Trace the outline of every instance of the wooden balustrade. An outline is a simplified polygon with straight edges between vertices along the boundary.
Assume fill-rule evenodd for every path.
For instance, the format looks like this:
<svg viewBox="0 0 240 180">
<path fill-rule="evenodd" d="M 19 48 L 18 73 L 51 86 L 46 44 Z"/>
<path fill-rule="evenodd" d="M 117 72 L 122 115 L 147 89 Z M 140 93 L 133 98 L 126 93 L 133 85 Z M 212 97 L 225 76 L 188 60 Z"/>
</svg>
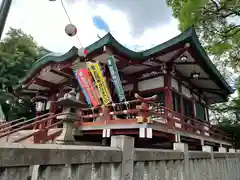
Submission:
<svg viewBox="0 0 240 180">
<path fill-rule="evenodd" d="M 231 141 L 232 140 L 227 134 L 216 128 L 211 126 L 209 122 L 204 122 L 188 117 L 184 117 L 179 113 L 165 107 L 160 106 L 158 103 L 154 102 L 155 97 L 146 98 L 142 98 L 139 96 L 135 96 L 137 99 L 131 101 L 119 103 L 114 103 L 106 106 L 102 106 L 91 108 L 85 108 L 77 109 L 76 112 L 80 114 L 80 119 L 76 119 L 76 125 L 81 126 L 87 123 L 88 125 L 103 124 L 111 124 L 112 120 L 115 120 L 115 123 L 119 124 L 128 122 L 133 123 L 153 123 L 166 126 L 171 129 L 175 129 L 179 131 L 185 132 L 202 136 L 210 137 L 227 141 Z M 45 142 L 52 139 L 61 133 L 61 129 L 49 136 L 47 134 L 48 130 L 57 127 L 63 122 L 59 121 L 51 125 L 47 125 L 48 120 L 54 118 L 65 113 L 61 113 L 59 114 L 47 114 L 25 121 L 1 128 L 0 129 L 0 138 L 6 136 L 23 129 L 39 126 L 38 131 L 32 133 L 27 136 L 15 140 L 15 142 L 19 142 L 31 137 L 35 138 L 35 143 L 39 143 L 40 139 L 45 141 Z"/>
<path fill-rule="evenodd" d="M 62 113 L 56 114 L 49 113 L 44 115 L 43 115 L 36 118 L 30 119 L 26 121 L 21 122 L 8 127 L 5 127 L 7 128 L 3 130 L 1 130 L 0 138 L 8 136 L 17 132 L 23 130 L 35 127 L 37 123 L 38 124 L 44 124 L 46 125 L 50 118 L 51 119 L 55 118 L 58 116 L 63 115 L 66 113 Z M 35 130 L 35 131 L 26 136 L 20 138 L 14 141 L 14 142 L 18 142 L 22 141 L 31 137 L 34 137 L 34 143 L 40 143 L 45 142 L 49 139 L 52 139 L 52 136 L 59 134 L 61 132 L 57 131 L 54 135 L 52 134 L 49 138 L 48 135 L 48 130 L 54 128 L 55 128 L 63 122 L 59 121 L 51 125 L 45 126 L 39 126 L 40 128 Z M 6 131 L 6 129 L 7 129 L 10 131 Z M 39 118 L 41 117 L 42 119 Z"/>
<path fill-rule="evenodd" d="M 102 120 L 106 120 L 105 117 L 107 117 L 107 121 L 105 123 L 110 120 L 120 120 L 122 119 L 127 120 L 130 116 L 130 119 L 135 119 L 136 123 L 153 123 L 165 125 L 169 128 L 202 136 L 211 137 L 218 139 L 230 141 L 232 140 L 227 134 L 216 128 L 211 126 L 209 122 L 204 122 L 188 117 L 182 117 L 180 113 L 175 112 L 165 107 L 159 106 L 159 104 L 155 103 L 153 98 L 151 99 L 149 98 L 148 100 L 136 99 L 138 100 L 129 101 L 126 103 L 122 103 L 110 104 L 104 108 L 108 108 L 108 114 L 103 114 L 103 107 L 90 108 L 86 108 L 82 109 L 83 114 L 81 117 L 84 122 L 88 122 L 88 126 L 92 122 L 94 123 L 100 116 Z M 138 118 L 136 118 L 140 116 L 142 117 L 142 121 L 138 122 Z M 154 109 L 157 104 L 158 110 Z M 150 122 L 146 119 L 151 119 L 152 122 Z M 124 118 L 119 117 L 123 114 Z M 131 109 L 127 108 L 131 105 Z M 127 121 L 122 121 L 123 123 Z M 121 123 L 121 121 L 117 122 Z"/>
<path fill-rule="evenodd" d="M 59 127 L 57 126 L 63 123 L 61 122 L 63 121 L 59 121 L 57 122 L 52 124 L 48 126 L 44 127 L 40 130 L 38 130 L 29 134 L 26 136 L 24 136 L 13 141 L 15 143 L 17 143 L 25 140 L 31 137 L 34 137 L 33 141 L 35 142 L 33 143 L 44 143 L 50 140 L 52 140 L 59 135 L 60 135 L 61 131 L 62 130 L 57 130 L 57 131 L 50 135 L 48 135 L 48 130 L 51 129 Z"/>
<path fill-rule="evenodd" d="M 151 113 L 155 115 L 154 116 L 162 117 L 167 119 L 168 117 L 168 112 L 172 113 L 173 116 L 172 119 L 173 122 L 176 123 L 180 124 L 180 126 L 172 126 L 172 124 L 171 123 L 169 127 L 170 127 L 174 129 L 177 129 L 184 132 L 192 133 L 198 135 L 209 137 L 213 137 L 214 138 L 223 140 L 232 141 L 232 137 L 231 137 L 226 133 L 216 128 L 211 126 L 208 122 L 205 123 L 195 119 L 187 117 L 181 117 L 180 121 L 173 117 L 180 117 L 181 116 L 177 113 L 164 107 L 160 107 L 166 112 L 162 113 L 152 111 Z M 165 124 L 163 123 L 158 121 L 155 123 L 160 123 Z M 169 125 L 169 121 L 167 120 L 168 125 Z"/>
<path fill-rule="evenodd" d="M 33 126 L 28 126 L 33 123 L 36 124 L 38 124 L 40 122 L 41 118 L 44 118 L 48 116 L 53 115 L 52 113 L 47 113 L 49 114 L 45 114 L 31 119 L 23 121 L 21 121 L 17 123 L 16 122 L 12 124 L 13 123 L 7 123 L 9 124 L 1 129 L 0 130 L 0 138 L 2 134 L 7 133 L 12 133 L 10 132 L 15 131 L 15 129 L 21 129 L 22 127 L 25 128 L 30 127 L 30 128 Z"/>
<path fill-rule="evenodd" d="M 0 129 L 2 129 L 8 126 L 10 126 L 14 123 L 15 123 L 26 120 L 26 118 L 25 117 L 21 117 L 23 118 L 19 118 L 11 121 L 2 122 L 4 123 L 0 124 Z"/>
</svg>

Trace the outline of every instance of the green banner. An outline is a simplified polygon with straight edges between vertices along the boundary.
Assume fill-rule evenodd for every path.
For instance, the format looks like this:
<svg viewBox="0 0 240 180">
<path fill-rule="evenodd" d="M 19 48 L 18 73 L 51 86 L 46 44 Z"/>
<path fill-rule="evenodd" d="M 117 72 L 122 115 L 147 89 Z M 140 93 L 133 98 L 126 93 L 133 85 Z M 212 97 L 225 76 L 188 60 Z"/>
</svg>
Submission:
<svg viewBox="0 0 240 180">
<path fill-rule="evenodd" d="M 125 101 L 126 101 L 126 100 L 123 88 L 121 82 L 118 71 L 116 64 L 116 62 L 114 56 L 109 56 L 108 61 L 108 66 L 112 79 L 113 82 L 117 92 L 118 97 L 120 102 Z"/>
</svg>

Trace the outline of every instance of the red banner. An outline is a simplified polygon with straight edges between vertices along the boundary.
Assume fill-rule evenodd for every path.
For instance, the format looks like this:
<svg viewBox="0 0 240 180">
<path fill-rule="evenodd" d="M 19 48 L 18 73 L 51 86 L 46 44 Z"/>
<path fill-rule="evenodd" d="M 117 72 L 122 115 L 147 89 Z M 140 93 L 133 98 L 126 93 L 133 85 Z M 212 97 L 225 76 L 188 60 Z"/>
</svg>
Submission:
<svg viewBox="0 0 240 180">
<path fill-rule="evenodd" d="M 76 71 L 76 74 L 79 81 L 80 85 L 85 91 L 90 101 L 94 107 L 98 106 L 100 104 L 99 102 L 99 98 L 93 83 L 92 77 L 90 75 L 88 69 L 80 69 Z"/>
</svg>

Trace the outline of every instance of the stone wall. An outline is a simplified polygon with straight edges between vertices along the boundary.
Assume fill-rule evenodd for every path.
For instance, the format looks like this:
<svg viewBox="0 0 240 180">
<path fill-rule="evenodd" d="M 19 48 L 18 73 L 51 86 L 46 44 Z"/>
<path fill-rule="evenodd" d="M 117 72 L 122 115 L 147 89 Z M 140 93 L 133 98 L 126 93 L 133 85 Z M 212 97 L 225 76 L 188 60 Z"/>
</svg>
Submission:
<svg viewBox="0 0 240 180">
<path fill-rule="evenodd" d="M 174 144 L 174 150 L 146 149 L 133 149 L 134 142 L 133 138 L 125 136 L 116 136 L 111 138 L 111 147 L 68 145 L 63 145 L 45 144 L 41 145 L 33 144 L 0 144 L 0 180 L 89 180 L 164 180 L 218 180 L 236 180 L 240 179 L 240 153 L 231 152 L 223 152 L 223 148 L 219 150 L 222 152 L 212 152 L 212 147 L 208 146 L 203 147 L 204 152 L 188 151 L 188 145 L 181 143 Z"/>
<path fill-rule="evenodd" d="M 225 153 L 215 152 L 213 153 L 188 151 L 188 159 L 185 158 L 186 154 L 183 152 L 174 151 L 166 150 L 155 150 L 139 149 L 135 149 L 134 177 L 135 180 L 139 179 L 164 180 L 216 180 L 236 180 L 240 179 L 240 153 Z"/>
</svg>

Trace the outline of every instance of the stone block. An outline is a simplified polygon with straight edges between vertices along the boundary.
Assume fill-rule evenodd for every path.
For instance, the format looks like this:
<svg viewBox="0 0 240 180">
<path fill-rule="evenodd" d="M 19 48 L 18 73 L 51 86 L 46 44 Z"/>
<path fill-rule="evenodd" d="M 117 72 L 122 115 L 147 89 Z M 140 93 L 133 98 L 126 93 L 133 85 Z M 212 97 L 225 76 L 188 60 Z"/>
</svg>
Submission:
<svg viewBox="0 0 240 180">
<path fill-rule="evenodd" d="M 114 147 L 121 149 L 122 153 L 121 171 L 119 176 L 121 177 L 121 180 L 126 180 L 124 179 L 133 180 L 133 176 L 134 158 L 134 139 L 135 138 L 121 135 L 119 136 L 112 136 L 111 139 L 111 146 Z M 115 173 L 112 174 L 116 174 L 116 171 Z"/>
</svg>

